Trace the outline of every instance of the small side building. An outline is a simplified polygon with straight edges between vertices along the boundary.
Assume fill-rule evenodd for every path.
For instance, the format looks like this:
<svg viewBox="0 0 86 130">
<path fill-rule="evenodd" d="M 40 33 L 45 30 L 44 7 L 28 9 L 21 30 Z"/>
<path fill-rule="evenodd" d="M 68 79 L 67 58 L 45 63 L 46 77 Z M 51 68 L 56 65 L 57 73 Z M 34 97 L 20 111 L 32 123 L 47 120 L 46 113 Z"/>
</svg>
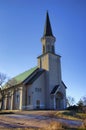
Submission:
<svg viewBox="0 0 86 130">
<path fill-rule="evenodd" d="M 66 108 L 66 86 L 62 80 L 61 71 L 61 56 L 55 53 L 55 43 L 56 39 L 52 32 L 52 30 L 48 13 L 48 11 L 46 15 L 46 19 L 43 37 L 41 38 L 42 46 L 42 53 L 41 55 L 37 57 L 38 63 L 37 67 L 35 67 L 22 73 L 15 77 L 10 80 L 10 82 L 6 83 L 4 87 L 2 88 L 3 94 L 3 101 L 2 99 L 3 104 L 2 108 L 4 109 L 15 110 L 21 110 L 40 109 L 54 109 L 61 110 Z"/>
</svg>

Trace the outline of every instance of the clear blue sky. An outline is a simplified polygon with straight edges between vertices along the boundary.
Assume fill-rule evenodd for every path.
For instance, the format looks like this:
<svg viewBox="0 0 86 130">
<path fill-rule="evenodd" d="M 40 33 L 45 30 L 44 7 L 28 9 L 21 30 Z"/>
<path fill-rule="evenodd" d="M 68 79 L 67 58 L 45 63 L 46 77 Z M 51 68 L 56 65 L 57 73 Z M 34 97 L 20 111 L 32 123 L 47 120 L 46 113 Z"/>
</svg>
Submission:
<svg viewBox="0 0 86 130">
<path fill-rule="evenodd" d="M 42 45 L 40 39 L 42 37 L 44 28 L 45 18 L 46 14 L 46 10 L 48 10 L 52 27 L 53 33 L 55 36 L 57 40 L 55 44 L 56 49 L 56 53 L 61 55 L 63 57 L 61 58 L 62 76 L 63 80 L 67 86 L 67 95 L 69 95 L 75 98 L 77 102 L 82 96 L 86 95 L 86 0 L 0 0 L 0 72 L 7 74 L 10 78 L 16 75 L 37 65 L 37 61 L 36 57 L 40 55 L 42 52 Z"/>
</svg>

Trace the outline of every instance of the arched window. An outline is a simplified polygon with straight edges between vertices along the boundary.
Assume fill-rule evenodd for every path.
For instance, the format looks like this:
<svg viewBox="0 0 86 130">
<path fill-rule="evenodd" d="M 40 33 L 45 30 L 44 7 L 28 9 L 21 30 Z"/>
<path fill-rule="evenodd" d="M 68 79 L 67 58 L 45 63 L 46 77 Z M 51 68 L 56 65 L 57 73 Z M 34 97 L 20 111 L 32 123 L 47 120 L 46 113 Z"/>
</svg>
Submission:
<svg viewBox="0 0 86 130">
<path fill-rule="evenodd" d="M 17 102 L 18 104 L 19 102 L 19 96 L 18 94 L 16 98 Z"/>
<path fill-rule="evenodd" d="M 52 45 L 52 52 L 54 53 L 55 52 L 54 45 Z"/>
<path fill-rule="evenodd" d="M 47 49 L 49 53 L 50 50 L 50 45 L 47 45 Z"/>
<path fill-rule="evenodd" d="M 45 53 L 45 46 L 43 44 L 43 53 Z"/>
</svg>

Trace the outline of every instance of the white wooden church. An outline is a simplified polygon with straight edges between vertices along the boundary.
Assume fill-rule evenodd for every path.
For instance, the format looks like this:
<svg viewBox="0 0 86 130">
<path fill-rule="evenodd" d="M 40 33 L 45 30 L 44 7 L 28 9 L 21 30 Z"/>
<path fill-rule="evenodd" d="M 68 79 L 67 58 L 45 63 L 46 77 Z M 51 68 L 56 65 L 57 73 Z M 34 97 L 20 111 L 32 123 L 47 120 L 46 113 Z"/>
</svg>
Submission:
<svg viewBox="0 0 86 130">
<path fill-rule="evenodd" d="M 42 53 L 41 55 L 37 57 L 38 63 L 37 67 L 35 67 L 20 74 L 12 79 L 11 80 L 11 81 L 15 80 L 15 82 L 14 83 L 10 85 L 6 83 L 6 84 L 2 89 L 3 95 L 4 93 L 2 106 L 3 104 L 2 108 L 5 109 L 10 109 L 10 110 L 14 109 L 14 110 L 18 109 L 22 110 L 39 109 L 54 109 L 61 110 L 66 108 L 66 88 L 67 88 L 62 79 L 61 72 L 61 62 L 60 60 L 61 56 L 55 53 L 55 43 L 56 39 L 52 32 L 52 30 L 48 13 L 47 11 L 46 15 L 46 19 L 45 24 L 43 37 L 41 38 L 42 46 Z"/>
</svg>

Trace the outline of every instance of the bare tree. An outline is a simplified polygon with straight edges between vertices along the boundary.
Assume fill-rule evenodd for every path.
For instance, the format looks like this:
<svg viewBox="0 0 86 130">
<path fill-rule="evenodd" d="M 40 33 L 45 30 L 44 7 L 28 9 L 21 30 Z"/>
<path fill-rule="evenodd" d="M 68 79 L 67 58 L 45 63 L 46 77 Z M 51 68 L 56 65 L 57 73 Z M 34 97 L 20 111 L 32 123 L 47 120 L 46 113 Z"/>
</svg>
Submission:
<svg viewBox="0 0 86 130">
<path fill-rule="evenodd" d="M 5 95 L 9 96 L 9 93 L 5 93 L 4 89 L 8 89 L 9 87 L 9 89 L 14 86 L 18 83 L 16 79 L 14 78 L 8 80 L 6 75 L 4 73 L 0 73 L 0 100 L 1 106 L 0 104 L 1 108 L 0 108 L 2 111 L 3 107 L 3 106 Z M 5 82 L 7 79 L 8 81 L 6 83 Z M 5 84 L 4 86 L 3 83 L 5 83 Z M 14 94 L 14 93 L 13 92 L 13 94 Z"/>
<path fill-rule="evenodd" d="M 77 105 L 81 107 L 84 106 L 82 99 L 80 99 L 77 104 Z"/>
<path fill-rule="evenodd" d="M 83 101 L 84 100 L 80 99 L 77 104 L 78 105 L 78 109 L 80 110 L 77 111 L 82 112 L 83 111 L 84 103 L 83 105 Z"/>
<path fill-rule="evenodd" d="M 86 113 L 86 96 L 83 96 L 78 102 L 77 104 L 80 112 L 82 112 Z"/>
<path fill-rule="evenodd" d="M 0 87 L 2 87 L 2 85 L 5 81 L 7 77 L 6 74 L 2 73 L 0 73 Z"/>
<path fill-rule="evenodd" d="M 17 80 L 14 78 L 13 78 L 9 80 L 8 81 L 5 86 L 7 88 L 14 86 L 17 84 Z"/>
<path fill-rule="evenodd" d="M 75 101 L 75 99 L 73 97 L 69 96 L 67 98 L 67 106 L 69 107 L 74 105 Z"/>
<path fill-rule="evenodd" d="M 2 89 L 2 86 L 5 81 L 7 77 L 6 74 L 2 73 L 0 73 L 0 98 L 1 108 L 2 110 L 3 103 L 4 93 Z"/>
<path fill-rule="evenodd" d="M 80 106 L 78 105 L 82 106 L 86 106 L 86 96 L 84 96 L 78 101 L 77 105 Z"/>
<path fill-rule="evenodd" d="M 86 106 L 86 96 L 85 96 L 82 98 L 84 106 Z"/>
</svg>

